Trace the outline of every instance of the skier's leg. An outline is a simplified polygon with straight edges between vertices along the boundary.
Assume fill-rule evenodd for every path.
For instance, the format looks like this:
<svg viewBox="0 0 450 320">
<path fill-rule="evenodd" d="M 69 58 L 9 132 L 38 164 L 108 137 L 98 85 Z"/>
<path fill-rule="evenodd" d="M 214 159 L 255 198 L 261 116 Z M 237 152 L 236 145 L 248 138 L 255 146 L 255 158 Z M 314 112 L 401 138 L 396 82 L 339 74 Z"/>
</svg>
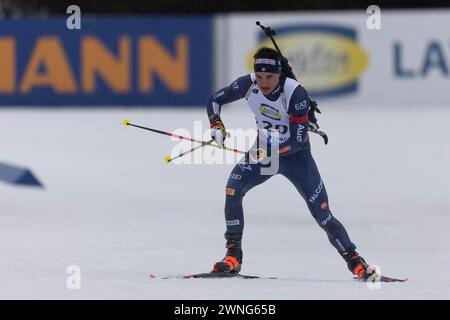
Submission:
<svg viewBox="0 0 450 320">
<path fill-rule="evenodd" d="M 293 161 L 290 161 L 288 165 L 283 166 L 283 171 L 281 173 L 293 183 L 306 202 L 311 213 L 318 224 L 326 233 L 330 242 L 338 251 L 341 255 L 346 253 L 355 249 L 354 245 L 351 241 L 343 225 L 333 215 L 330 210 L 328 198 L 325 186 L 322 180 L 314 160 L 310 153 L 305 153 L 300 157 L 293 157 Z"/>
<path fill-rule="evenodd" d="M 348 269 L 355 275 L 363 279 L 367 279 L 371 274 L 367 271 L 368 266 L 364 259 L 355 251 L 356 247 L 351 241 L 344 227 L 332 214 L 330 210 L 327 193 L 323 182 L 314 160 L 310 153 L 305 153 L 300 156 L 295 156 L 282 167 L 284 169 L 280 173 L 287 177 L 295 186 L 306 202 L 311 213 L 319 225 L 326 233 L 330 242 L 344 259 L 346 261 Z"/>
<path fill-rule="evenodd" d="M 242 202 L 246 193 L 254 187 L 264 182 L 269 179 L 272 175 L 262 175 L 260 171 L 262 166 L 260 163 L 252 164 L 247 161 L 242 161 L 242 163 L 236 165 L 232 171 L 227 182 L 225 191 L 226 195 L 225 208 L 226 232 L 229 233 L 242 233 L 244 228 L 244 218 Z"/>
<path fill-rule="evenodd" d="M 242 253 L 241 240 L 244 227 L 244 218 L 242 202 L 244 196 L 249 190 L 265 181 L 271 177 L 270 175 L 261 175 L 261 169 L 262 165 L 260 163 L 252 164 L 245 160 L 245 157 L 242 162 L 236 165 L 229 177 L 226 187 L 225 217 L 226 223 L 226 230 L 225 235 L 227 252 L 224 259 L 214 264 L 213 272 L 239 272 L 241 268 L 243 254 Z"/>
</svg>

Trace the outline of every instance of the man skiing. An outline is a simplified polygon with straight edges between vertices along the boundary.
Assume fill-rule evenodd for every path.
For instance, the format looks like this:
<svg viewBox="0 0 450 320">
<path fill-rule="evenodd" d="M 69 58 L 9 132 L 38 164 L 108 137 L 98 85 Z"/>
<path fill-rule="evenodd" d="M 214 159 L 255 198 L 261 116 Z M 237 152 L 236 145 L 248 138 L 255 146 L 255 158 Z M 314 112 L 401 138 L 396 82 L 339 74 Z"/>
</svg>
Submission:
<svg viewBox="0 0 450 320">
<path fill-rule="evenodd" d="M 295 80 L 286 76 L 282 69 L 282 57 L 276 50 L 266 47 L 261 47 L 254 56 L 254 73 L 239 78 L 230 85 L 213 94 L 207 101 L 207 111 L 210 122 L 211 135 L 217 144 L 222 146 L 226 137 L 225 127 L 220 117 L 221 107 L 226 104 L 242 98 L 246 99 L 251 110 L 255 115 L 258 131 L 258 139 L 262 145 L 277 146 L 278 166 L 278 173 L 286 177 L 296 188 L 306 202 L 311 213 L 319 225 L 326 233 L 330 242 L 344 259 L 350 271 L 357 277 L 364 280 L 370 277 L 371 271 L 363 258 L 355 251 L 356 247 L 351 241 L 344 227 L 332 214 L 329 207 L 327 192 L 311 153 L 308 131 L 309 120 L 314 116 L 314 112 L 309 112 L 313 106 L 305 88 Z M 248 153 L 241 163 L 237 164 L 231 173 L 226 186 L 226 199 L 225 210 L 226 230 L 225 235 L 227 252 L 223 260 L 214 264 L 212 273 L 239 273 L 243 262 L 243 255 L 241 243 L 244 226 L 244 219 L 242 201 L 245 194 L 254 187 L 268 180 L 272 175 L 261 174 L 261 169 L 266 166 L 260 161 L 252 161 Z M 258 154 L 263 156 L 271 150 L 266 149 Z"/>
</svg>

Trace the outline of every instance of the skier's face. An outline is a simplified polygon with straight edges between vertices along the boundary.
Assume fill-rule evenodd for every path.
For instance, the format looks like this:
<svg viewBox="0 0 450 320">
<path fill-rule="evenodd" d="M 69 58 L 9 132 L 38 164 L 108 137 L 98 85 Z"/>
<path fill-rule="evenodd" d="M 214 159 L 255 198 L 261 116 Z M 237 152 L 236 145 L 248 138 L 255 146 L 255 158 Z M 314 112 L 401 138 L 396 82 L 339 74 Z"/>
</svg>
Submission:
<svg viewBox="0 0 450 320">
<path fill-rule="evenodd" d="M 271 93 L 275 88 L 278 84 L 280 79 L 280 74 L 271 73 L 267 72 L 257 72 L 255 73 L 256 77 L 256 82 L 259 88 L 264 95 L 267 95 Z"/>
</svg>

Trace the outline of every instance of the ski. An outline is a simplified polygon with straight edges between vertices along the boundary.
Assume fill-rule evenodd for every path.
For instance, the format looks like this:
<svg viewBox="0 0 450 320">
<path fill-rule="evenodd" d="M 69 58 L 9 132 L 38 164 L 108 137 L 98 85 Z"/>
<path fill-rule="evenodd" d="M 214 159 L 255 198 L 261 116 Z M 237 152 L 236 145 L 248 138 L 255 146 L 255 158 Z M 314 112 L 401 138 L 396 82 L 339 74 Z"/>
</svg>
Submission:
<svg viewBox="0 0 450 320">
<path fill-rule="evenodd" d="M 244 275 L 244 274 L 224 272 L 209 272 L 207 273 L 203 273 L 184 275 L 178 275 L 158 276 L 154 274 L 149 274 L 149 279 L 225 279 L 229 278 L 246 279 L 278 279 L 277 277 L 269 276 Z M 372 280 L 372 282 L 385 282 L 389 283 L 396 282 L 405 282 L 409 280 L 406 278 L 402 279 L 384 276 L 380 276 Z M 355 277 L 352 279 L 363 282 L 367 282 L 369 279 L 364 279 L 357 277 Z"/>
<path fill-rule="evenodd" d="M 202 273 L 190 275 L 185 276 L 186 279 L 195 278 L 230 278 L 251 279 L 260 279 L 264 278 L 269 279 L 276 279 L 276 277 L 264 277 L 252 275 L 245 275 L 237 273 L 223 272 L 211 272 L 207 273 Z"/>
<path fill-rule="evenodd" d="M 158 277 L 155 275 L 151 274 L 148 276 L 152 279 L 156 278 L 165 279 L 223 279 L 227 278 L 250 279 L 277 279 L 277 277 L 265 277 L 253 275 L 246 275 L 237 273 L 223 272 L 210 272 L 206 273 L 202 273 L 186 275 L 180 275 L 170 276 Z"/>
<path fill-rule="evenodd" d="M 405 282 L 409 280 L 407 278 L 401 279 L 391 277 L 383 276 L 379 276 L 372 280 L 372 282 L 389 282 L 387 283 L 396 282 Z M 354 277 L 354 279 L 363 282 L 368 282 L 368 279 L 363 279 L 358 277 Z"/>
</svg>

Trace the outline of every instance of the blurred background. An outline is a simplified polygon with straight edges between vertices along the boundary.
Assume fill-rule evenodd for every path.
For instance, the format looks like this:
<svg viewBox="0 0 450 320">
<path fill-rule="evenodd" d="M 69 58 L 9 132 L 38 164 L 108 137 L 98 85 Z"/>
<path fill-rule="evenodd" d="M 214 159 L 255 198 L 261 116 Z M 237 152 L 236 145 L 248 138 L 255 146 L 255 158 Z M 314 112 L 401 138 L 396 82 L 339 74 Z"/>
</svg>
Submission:
<svg viewBox="0 0 450 320">
<path fill-rule="evenodd" d="M 356 5 L 350 1 L 312 1 L 280 2 L 228 1 L 224 2 L 167 0 L 155 1 L 138 0 L 127 3 L 120 1 L 49 1 L 1 0 L 0 5 L 2 62 L 0 83 L 1 105 L 48 106 L 74 105 L 99 106 L 201 106 L 209 94 L 231 82 L 237 77 L 251 71 L 251 56 L 259 46 L 270 44 L 263 32 L 255 26 L 255 21 L 260 20 L 277 31 L 277 39 L 283 52 L 291 62 L 297 75 L 313 97 L 349 105 L 386 103 L 399 104 L 446 104 L 448 97 L 446 93 L 449 63 L 446 35 L 437 28 L 445 28 L 448 15 L 447 5 L 443 2 L 380 1 L 374 5 L 367 1 L 359 1 Z M 78 9 L 67 9 L 74 4 Z"/>
<path fill-rule="evenodd" d="M 407 299 L 450 298 L 447 288 L 450 283 L 448 247 L 450 156 L 450 73 L 450 5 L 442 1 L 231 1 L 136 0 L 132 1 L 46 1 L 0 0 L 0 298 L 35 298 L 234 299 L 296 299 L 300 298 Z M 164 163 L 164 157 L 193 146 L 167 137 L 120 125 L 123 120 L 170 132 L 180 129 L 198 139 L 209 139 L 205 102 L 212 93 L 251 71 L 252 55 L 259 46 L 271 44 L 255 22 L 274 28 L 281 51 L 289 59 L 297 77 L 323 110 L 317 120 L 331 140 L 326 147 L 318 135 L 311 135 L 313 153 L 328 190 L 332 212 L 345 225 L 364 258 L 381 266 L 388 276 L 409 277 L 409 284 L 372 291 L 351 281 L 351 275 L 309 213 L 303 200 L 286 180 L 277 176 L 246 195 L 245 273 L 278 276 L 282 281 L 245 283 L 234 281 L 225 288 L 220 282 L 189 282 L 148 280 L 149 273 L 162 276 L 209 271 L 211 264 L 224 256 L 224 186 L 236 161 L 210 164 Z M 228 129 L 254 129 L 254 118 L 242 100 L 223 107 L 222 118 Z M 67 283 L 72 265 L 81 267 L 82 290 L 72 290 Z M 205 147 L 186 157 L 209 154 L 223 160 L 226 153 Z M 276 267 L 266 264 L 267 251 L 279 262 Z"/>
</svg>

